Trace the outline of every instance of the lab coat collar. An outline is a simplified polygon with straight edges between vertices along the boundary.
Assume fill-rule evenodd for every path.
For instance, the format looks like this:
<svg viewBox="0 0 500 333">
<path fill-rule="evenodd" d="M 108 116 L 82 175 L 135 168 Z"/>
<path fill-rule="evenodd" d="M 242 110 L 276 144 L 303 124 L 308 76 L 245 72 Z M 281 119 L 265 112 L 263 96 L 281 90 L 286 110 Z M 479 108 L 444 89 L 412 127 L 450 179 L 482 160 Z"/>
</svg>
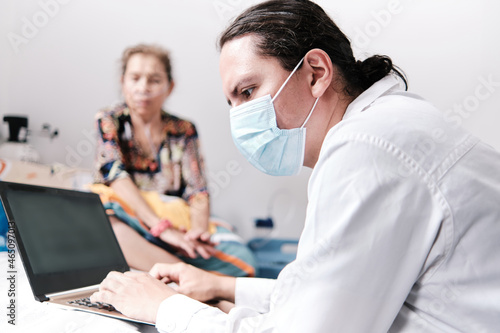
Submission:
<svg viewBox="0 0 500 333">
<path fill-rule="evenodd" d="M 395 89 L 396 87 L 400 87 L 400 80 L 393 75 L 389 74 L 380 80 L 375 83 L 370 87 L 362 93 L 354 100 L 350 103 L 346 110 L 344 114 L 343 119 L 344 120 L 367 109 L 376 99 L 387 93 L 391 90 Z"/>
</svg>

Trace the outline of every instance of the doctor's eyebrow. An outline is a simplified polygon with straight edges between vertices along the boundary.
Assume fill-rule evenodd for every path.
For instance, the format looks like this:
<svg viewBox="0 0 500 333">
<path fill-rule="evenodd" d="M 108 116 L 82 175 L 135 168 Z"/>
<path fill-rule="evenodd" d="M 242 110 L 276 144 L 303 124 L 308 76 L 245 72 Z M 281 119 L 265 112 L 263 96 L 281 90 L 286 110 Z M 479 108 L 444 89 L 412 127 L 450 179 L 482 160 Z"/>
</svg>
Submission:
<svg viewBox="0 0 500 333">
<path fill-rule="evenodd" d="M 255 80 L 254 76 L 250 76 L 246 77 L 237 82 L 231 90 L 230 97 L 236 98 L 238 97 L 240 93 L 241 87 L 246 85 Z M 227 101 L 229 105 L 231 105 L 231 101 L 228 99 Z"/>
</svg>

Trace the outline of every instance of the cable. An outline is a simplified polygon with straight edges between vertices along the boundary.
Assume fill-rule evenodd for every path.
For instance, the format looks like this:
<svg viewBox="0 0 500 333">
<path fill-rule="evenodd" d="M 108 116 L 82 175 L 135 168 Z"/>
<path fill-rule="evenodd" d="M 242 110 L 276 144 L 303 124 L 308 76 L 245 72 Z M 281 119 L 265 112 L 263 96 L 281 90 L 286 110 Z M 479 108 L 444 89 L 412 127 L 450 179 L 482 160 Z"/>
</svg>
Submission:
<svg viewBox="0 0 500 333">
<path fill-rule="evenodd" d="M 292 219 L 295 213 L 296 207 L 295 202 L 295 198 L 290 190 L 285 188 L 281 188 L 274 191 L 268 203 L 267 211 L 269 216 L 265 219 L 256 219 L 255 221 L 257 229 L 259 223 L 263 226 L 271 224 L 271 227 L 269 227 L 269 232 L 261 237 L 263 239 L 261 241 L 252 243 L 252 248 L 259 248 L 264 246 L 272 240 L 277 235 L 279 230 L 278 225 L 280 225 L 276 223 L 277 218 L 273 218 L 273 212 L 275 208 L 277 199 L 281 196 L 288 197 L 290 202 L 288 206 L 287 213 L 283 219 L 285 225 L 287 225 Z M 261 227 L 262 230 L 266 227 Z"/>
</svg>

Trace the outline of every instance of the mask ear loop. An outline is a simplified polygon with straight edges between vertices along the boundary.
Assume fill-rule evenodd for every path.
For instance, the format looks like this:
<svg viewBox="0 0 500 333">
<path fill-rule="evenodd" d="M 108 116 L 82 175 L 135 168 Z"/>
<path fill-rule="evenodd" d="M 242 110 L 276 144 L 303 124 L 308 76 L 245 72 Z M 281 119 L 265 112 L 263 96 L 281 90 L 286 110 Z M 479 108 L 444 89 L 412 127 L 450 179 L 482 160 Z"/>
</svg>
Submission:
<svg viewBox="0 0 500 333">
<path fill-rule="evenodd" d="M 287 83 L 291 78 L 293 75 L 297 70 L 302 63 L 304 59 L 304 56 L 295 67 L 283 84 L 278 91 L 271 101 L 273 103 L 275 99 L 276 99 L 283 89 Z M 311 116 L 319 100 L 319 97 L 318 97 L 315 102 L 313 106 L 306 119 L 300 128 L 302 128 L 304 127 Z"/>
<path fill-rule="evenodd" d="M 303 128 L 306 124 L 311 116 L 319 100 L 319 96 L 315 101 L 313 106 L 309 114 L 304 122 L 300 128 Z"/>
<path fill-rule="evenodd" d="M 291 78 L 296 71 L 302 63 L 304 59 L 303 57 L 296 66 L 288 77 L 278 91 L 272 99 L 271 102 L 275 102 L 274 101 L 278 96 L 281 92 L 287 83 Z"/>
</svg>

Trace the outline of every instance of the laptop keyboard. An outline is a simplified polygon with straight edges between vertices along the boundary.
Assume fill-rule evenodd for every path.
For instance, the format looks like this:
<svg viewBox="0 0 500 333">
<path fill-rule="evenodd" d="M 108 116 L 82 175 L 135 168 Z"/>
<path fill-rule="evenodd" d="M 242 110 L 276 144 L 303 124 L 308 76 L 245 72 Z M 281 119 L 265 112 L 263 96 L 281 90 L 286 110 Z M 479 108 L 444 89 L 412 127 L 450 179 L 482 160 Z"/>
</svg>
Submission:
<svg viewBox="0 0 500 333">
<path fill-rule="evenodd" d="M 118 311 L 111 305 L 106 303 L 98 302 L 91 302 L 90 298 L 86 296 L 86 298 L 77 299 L 77 300 L 68 301 L 68 304 L 77 305 L 79 305 L 89 307 L 111 311 Z"/>
</svg>

